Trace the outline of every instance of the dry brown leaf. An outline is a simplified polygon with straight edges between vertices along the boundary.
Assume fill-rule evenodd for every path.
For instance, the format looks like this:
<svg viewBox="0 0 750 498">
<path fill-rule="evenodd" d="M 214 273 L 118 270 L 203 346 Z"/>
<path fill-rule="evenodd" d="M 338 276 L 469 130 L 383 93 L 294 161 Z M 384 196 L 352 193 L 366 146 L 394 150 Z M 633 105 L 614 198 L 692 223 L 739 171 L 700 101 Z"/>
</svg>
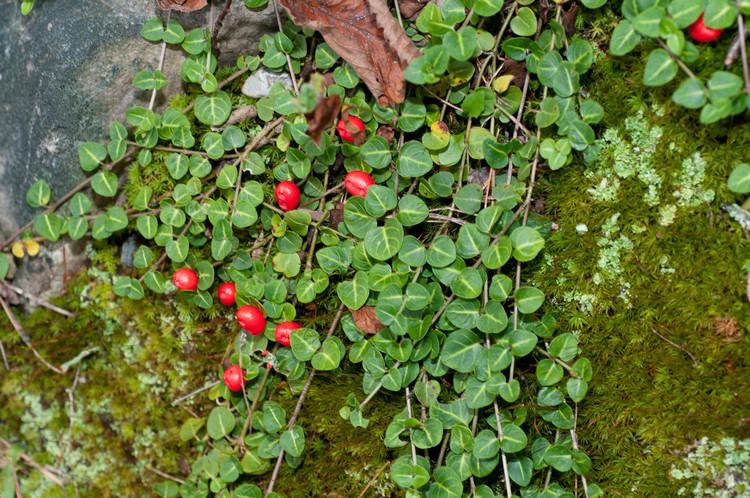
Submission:
<svg viewBox="0 0 750 498">
<path fill-rule="evenodd" d="M 419 13 L 429 2 L 429 0 L 401 0 L 398 4 L 401 13 L 403 17 L 412 20 L 416 19 L 416 18 Z"/>
<path fill-rule="evenodd" d="M 286 9 L 295 24 L 319 31 L 333 50 L 352 66 L 381 104 L 385 105 L 403 102 L 405 94 L 405 86 L 403 73 L 409 62 L 419 56 L 419 52 L 390 12 L 384 0 L 280 0 L 281 5 Z"/>
<path fill-rule="evenodd" d="M 207 0 L 157 0 L 157 3 L 160 9 L 165 11 L 170 10 L 182 12 L 193 12 L 204 8 L 207 4 Z"/>
<path fill-rule="evenodd" d="M 364 306 L 357 310 L 352 310 L 351 312 L 353 320 L 357 328 L 366 333 L 371 334 L 375 334 L 385 327 L 376 316 L 375 308 L 371 306 Z"/>
<path fill-rule="evenodd" d="M 319 145 L 322 133 L 331 126 L 335 121 L 340 109 L 340 98 L 337 93 L 327 97 L 323 97 L 319 99 L 314 110 L 305 115 L 308 122 L 308 127 L 307 134 Z"/>
<path fill-rule="evenodd" d="M 511 83 L 517 86 L 522 88 L 526 77 L 526 73 L 525 64 L 522 62 L 518 62 L 509 58 L 507 58 L 504 63 L 500 75 L 512 75 L 513 79 Z"/>
<path fill-rule="evenodd" d="M 395 136 L 395 132 L 392 126 L 386 125 L 382 125 L 377 128 L 376 135 L 384 138 L 390 145 L 393 141 Z"/>
<path fill-rule="evenodd" d="M 575 23 L 576 19 L 579 9 L 577 2 L 573 2 L 567 10 L 563 12 L 562 19 L 562 24 L 564 28 L 567 35 L 571 36 L 576 32 Z"/>
</svg>

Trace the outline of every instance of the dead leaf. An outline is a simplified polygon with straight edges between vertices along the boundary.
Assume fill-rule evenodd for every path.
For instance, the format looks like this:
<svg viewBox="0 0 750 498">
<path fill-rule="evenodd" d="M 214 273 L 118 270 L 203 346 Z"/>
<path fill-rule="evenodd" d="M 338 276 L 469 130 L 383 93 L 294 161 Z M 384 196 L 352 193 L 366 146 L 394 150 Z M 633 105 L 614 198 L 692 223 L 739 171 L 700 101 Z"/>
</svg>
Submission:
<svg viewBox="0 0 750 498">
<path fill-rule="evenodd" d="M 326 221 L 328 225 L 337 230 L 339 223 L 343 222 L 344 212 L 344 202 L 339 202 L 329 213 L 329 215 Z"/>
<path fill-rule="evenodd" d="M 157 3 L 160 9 L 164 11 L 171 10 L 182 12 L 193 12 L 204 8 L 207 4 L 207 0 L 157 0 Z"/>
<path fill-rule="evenodd" d="M 562 24 L 568 36 L 572 36 L 576 32 L 575 23 L 576 19 L 579 9 L 578 2 L 572 2 L 569 8 L 563 13 L 562 18 Z"/>
<path fill-rule="evenodd" d="M 327 97 L 323 97 L 319 99 L 314 110 L 306 115 L 308 126 L 307 134 L 318 144 L 320 144 L 321 136 L 324 131 L 332 126 L 338 116 L 341 102 L 338 93 Z"/>
<path fill-rule="evenodd" d="M 504 61 L 503 66 L 501 71 L 501 75 L 513 75 L 512 84 L 522 88 L 526 77 L 526 73 L 525 66 L 523 62 L 518 62 L 509 58 Z"/>
<path fill-rule="evenodd" d="M 398 3 L 402 16 L 410 20 L 414 20 L 422 9 L 429 3 L 429 0 L 400 0 L 400 2 Z"/>
<path fill-rule="evenodd" d="M 391 14 L 385 0 L 280 0 L 281 5 L 286 9 L 295 24 L 319 31 L 334 51 L 350 64 L 382 105 L 393 104 L 403 102 L 405 94 L 404 71 L 408 64 L 419 55 L 419 51 L 413 44 L 397 21 Z"/>
<path fill-rule="evenodd" d="M 351 310 L 352 317 L 357 328 L 366 333 L 371 334 L 375 334 L 385 327 L 376 316 L 375 308 L 371 306 L 364 306 L 357 310 Z"/>
<path fill-rule="evenodd" d="M 728 342 L 738 342 L 741 338 L 740 328 L 737 320 L 731 317 L 714 317 L 713 322 L 714 330 L 715 334 L 725 341 Z"/>
<path fill-rule="evenodd" d="M 395 136 L 395 132 L 392 126 L 386 125 L 380 125 L 377 130 L 375 134 L 383 138 L 390 144 L 393 142 Z"/>
</svg>

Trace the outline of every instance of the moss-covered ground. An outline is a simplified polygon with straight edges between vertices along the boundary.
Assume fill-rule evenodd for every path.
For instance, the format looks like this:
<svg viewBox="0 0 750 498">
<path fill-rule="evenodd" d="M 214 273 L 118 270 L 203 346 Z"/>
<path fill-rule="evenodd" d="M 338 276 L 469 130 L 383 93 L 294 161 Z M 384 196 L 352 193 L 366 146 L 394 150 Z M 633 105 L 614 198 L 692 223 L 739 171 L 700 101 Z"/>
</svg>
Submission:
<svg viewBox="0 0 750 498">
<path fill-rule="evenodd" d="M 700 438 L 750 437 L 750 307 L 747 292 L 747 262 L 750 258 L 748 236 L 723 208 L 725 203 L 743 203 L 744 199 L 727 191 L 726 180 L 734 165 L 750 159 L 750 123 L 744 118 L 708 127 L 698 124 L 697 113 L 670 104 L 668 91 L 646 90 L 641 83 L 643 62 L 637 57 L 601 60 L 592 76 L 591 93 L 605 108 L 600 157 L 587 164 L 575 164 L 558 172 L 543 174 L 541 199 L 557 227 L 547 247 L 547 261 L 535 277 L 553 297 L 561 326 L 580 333 L 582 351 L 593 362 L 595 373 L 592 390 L 580 408 L 582 444 L 594 459 L 594 469 L 590 479 L 601 484 L 610 497 L 672 497 L 686 484 L 670 478 L 670 468 L 684 456 L 683 450 Z M 705 65 L 716 65 L 722 54 L 716 53 Z"/>
</svg>

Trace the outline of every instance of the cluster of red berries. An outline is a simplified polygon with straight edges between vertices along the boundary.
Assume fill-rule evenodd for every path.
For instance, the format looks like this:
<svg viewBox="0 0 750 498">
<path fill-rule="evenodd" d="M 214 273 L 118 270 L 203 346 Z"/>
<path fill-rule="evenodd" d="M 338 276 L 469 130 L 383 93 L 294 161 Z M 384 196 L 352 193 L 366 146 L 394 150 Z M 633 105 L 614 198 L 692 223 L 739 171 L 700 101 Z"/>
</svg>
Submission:
<svg viewBox="0 0 750 498">
<path fill-rule="evenodd" d="M 243 305 L 238 308 L 235 316 L 242 329 L 254 336 L 262 335 L 266 328 L 266 320 L 263 313 L 258 307 L 250 305 Z M 282 181 L 275 187 L 275 195 L 277 203 L 280 209 L 286 212 L 298 208 L 300 201 L 300 191 L 297 185 L 290 181 Z M 370 185 L 375 183 L 371 175 L 363 171 L 351 171 L 345 176 L 344 185 L 349 194 L 355 196 L 365 196 Z M 365 124 L 361 119 L 355 116 L 346 115 L 345 119 L 339 120 L 336 129 L 342 140 L 349 142 L 355 142 L 354 134 L 365 131 Z M 195 271 L 189 268 L 180 268 L 173 273 L 173 282 L 176 288 L 183 291 L 193 291 L 197 290 L 199 278 Z M 240 391 L 245 383 L 245 371 L 238 365 L 233 365 L 224 371 L 223 378 L 224 384 L 232 391 Z M 290 347 L 292 332 L 302 327 L 297 322 L 289 321 L 277 324 L 274 335 L 277 342 L 284 347 Z M 218 288 L 217 295 L 220 302 L 226 306 L 233 306 L 236 301 L 236 285 L 232 282 L 223 282 Z M 272 367 L 271 363 L 266 363 L 267 368 Z M 269 352 L 264 351 L 264 357 Z"/>
<path fill-rule="evenodd" d="M 250 305 L 242 305 L 237 310 L 235 316 L 242 329 L 254 336 L 262 335 L 266 328 L 266 320 L 262 312 L 258 307 Z M 173 273 L 173 282 L 176 288 L 182 291 L 196 291 L 198 284 L 198 276 L 195 271 L 189 268 L 180 268 Z M 240 391 L 244 385 L 245 371 L 238 365 L 233 365 L 225 370 L 223 377 L 225 385 L 232 391 Z M 291 341 L 291 335 L 293 331 L 302 328 L 298 323 L 291 321 L 278 323 L 275 329 L 275 339 L 281 346 L 290 347 Z M 217 294 L 219 301 L 226 306 L 233 306 L 236 301 L 236 285 L 232 282 L 224 282 L 218 286 Z M 267 368 L 272 367 L 271 363 L 266 363 Z M 269 353 L 264 350 L 264 356 Z"/>
</svg>

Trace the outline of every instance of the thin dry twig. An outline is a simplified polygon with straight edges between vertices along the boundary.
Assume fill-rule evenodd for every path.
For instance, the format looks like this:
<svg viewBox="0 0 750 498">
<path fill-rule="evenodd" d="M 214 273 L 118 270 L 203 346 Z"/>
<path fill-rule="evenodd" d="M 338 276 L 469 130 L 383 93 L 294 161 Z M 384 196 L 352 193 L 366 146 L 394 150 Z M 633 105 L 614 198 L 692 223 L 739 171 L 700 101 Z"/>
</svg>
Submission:
<svg viewBox="0 0 750 498">
<path fill-rule="evenodd" d="M 366 485 L 359 494 L 357 498 L 363 498 L 367 492 L 375 483 L 384 470 L 390 465 L 390 462 L 385 462 L 377 471 Z"/>
<path fill-rule="evenodd" d="M 678 344 L 658 332 L 657 332 L 653 327 L 649 329 L 658 337 L 667 343 L 680 350 L 687 354 L 693 362 L 694 366 L 698 366 L 698 362 L 694 355 L 688 350 L 685 347 Z"/>
<path fill-rule="evenodd" d="M 67 317 L 74 317 L 75 313 L 66 310 L 52 304 L 47 301 L 27 292 L 20 288 L 5 281 L 1 281 L 0 284 L 17 294 L 27 299 L 33 303 L 48 309 L 52 311 Z"/>
<path fill-rule="evenodd" d="M 185 395 L 179 397 L 175 399 L 171 402 L 171 406 L 175 406 L 180 403 L 192 397 L 217 385 L 220 381 L 217 380 L 208 384 L 189 393 Z"/>
<path fill-rule="evenodd" d="M 22 452 L 17 455 L 23 462 L 42 473 L 46 478 L 58 486 L 62 488 L 67 480 L 67 478 L 64 473 L 60 470 L 50 466 L 40 464 L 28 455 Z M 6 452 L 11 449 L 12 444 L 7 440 L 1 437 L 0 438 L 0 450 Z"/>
<path fill-rule="evenodd" d="M 64 374 L 65 372 L 49 363 L 33 346 L 29 337 L 18 320 L 10 307 L 4 299 L 0 296 L 0 304 L 12 325 L 26 346 L 28 347 L 41 363 L 51 370 L 59 374 Z"/>
<path fill-rule="evenodd" d="M 175 476 L 169 474 L 151 466 L 147 466 L 146 469 L 155 474 L 166 479 L 176 482 L 183 485 L 185 481 Z"/>
</svg>

